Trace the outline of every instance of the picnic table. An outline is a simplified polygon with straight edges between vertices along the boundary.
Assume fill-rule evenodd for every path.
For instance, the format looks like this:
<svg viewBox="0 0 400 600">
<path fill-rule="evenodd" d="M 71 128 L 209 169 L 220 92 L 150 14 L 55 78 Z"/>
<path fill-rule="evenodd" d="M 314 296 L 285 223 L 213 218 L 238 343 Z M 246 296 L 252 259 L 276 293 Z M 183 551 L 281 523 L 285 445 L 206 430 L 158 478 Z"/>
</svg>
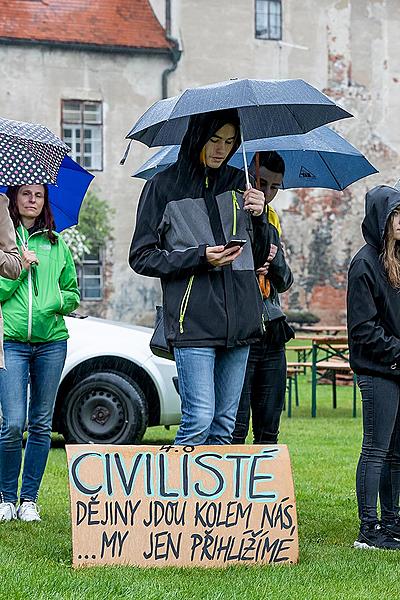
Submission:
<svg viewBox="0 0 400 600">
<path fill-rule="evenodd" d="M 287 366 L 296 367 L 311 368 L 311 416 L 316 418 L 317 406 L 317 387 L 318 377 L 329 371 L 332 375 L 333 393 L 333 407 L 336 408 L 336 373 L 347 373 L 353 376 L 353 416 L 356 416 L 356 391 L 354 383 L 354 375 L 350 367 L 348 360 L 348 341 L 347 336 L 337 335 L 314 335 L 308 338 L 312 343 L 308 346 L 287 346 L 288 351 L 295 350 L 298 354 L 298 362 L 293 362 L 289 361 Z M 307 362 L 306 359 L 310 355 L 311 361 Z M 300 354 L 304 360 L 300 360 Z M 299 340 L 299 335 L 295 337 Z"/>
<path fill-rule="evenodd" d="M 347 325 L 318 325 L 310 326 L 304 325 L 299 328 L 300 331 L 307 332 L 314 334 L 319 334 L 334 335 L 343 334 L 347 332 Z"/>
</svg>

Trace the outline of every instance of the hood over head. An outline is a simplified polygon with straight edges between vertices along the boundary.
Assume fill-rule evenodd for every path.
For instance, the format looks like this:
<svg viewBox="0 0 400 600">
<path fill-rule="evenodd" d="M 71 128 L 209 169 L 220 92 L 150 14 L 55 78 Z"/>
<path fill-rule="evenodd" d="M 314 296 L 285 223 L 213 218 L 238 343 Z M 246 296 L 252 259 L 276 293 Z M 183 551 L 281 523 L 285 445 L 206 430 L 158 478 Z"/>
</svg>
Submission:
<svg viewBox="0 0 400 600">
<path fill-rule="evenodd" d="M 220 128 L 229 123 L 235 126 L 237 135 L 236 139 L 228 156 L 222 164 L 226 164 L 240 145 L 240 123 L 237 110 L 233 109 L 219 111 L 194 115 L 190 117 L 188 128 L 182 142 L 178 159 L 188 160 L 195 165 L 200 165 L 200 154 L 204 146 L 207 142 Z"/>
<path fill-rule="evenodd" d="M 199 114 L 190 116 L 188 128 L 183 139 L 177 161 L 170 167 L 153 178 L 164 182 L 164 177 L 168 177 L 168 196 L 176 198 L 183 196 L 198 197 L 203 196 L 206 177 L 210 188 L 216 194 L 229 190 L 241 188 L 245 190 L 245 177 L 243 171 L 227 164 L 240 145 L 240 124 L 237 109 L 226 110 Z M 201 161 L 200 155 L 205 144 L 219 129 L 227 123 L 234 125 L 237 130 L 237 137 L 228 156 L 219 168 L 215 169 L 206 167 Z"/>
<path fill-rule="evenodd" d="M 382 185 L 374 188 L 367 193 L 365 199 L 365 216 L 362 225 L 362 231 L 365 241 L 376 248 L 380 251 L 382 247 L 385 232 L 386 224 L 390 215 L 396 207 L 400 206 L 400 191 L 389 186 Z"/>
</svg>

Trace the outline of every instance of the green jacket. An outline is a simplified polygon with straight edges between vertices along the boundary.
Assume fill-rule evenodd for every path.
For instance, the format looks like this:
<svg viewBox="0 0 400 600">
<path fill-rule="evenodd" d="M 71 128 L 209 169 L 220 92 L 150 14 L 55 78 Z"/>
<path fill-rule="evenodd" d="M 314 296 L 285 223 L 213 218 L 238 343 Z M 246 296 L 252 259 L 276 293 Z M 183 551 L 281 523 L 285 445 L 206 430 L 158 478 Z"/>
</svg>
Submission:
<svg viewBox="0 0 400 600">
<path fill-rule="evenodd" d="M 17 244 L 20 249 L 24 241 L 27 240 L 28 248 L 36 253 L 39 264 L 32 266 L 29 272 L 23 269 L 18 279 L 14 281 L 0 277 L 0 301 L 3 313 L 4 327 L 4 339 L 16 341 L 37 343 L 64 340 L 69 337 L 63 316 L 68 314 L 78 307 L 80 298 L 75 267 L 71 253 L 61 236 L 55 234 L 58 239 L 57 243 L 51 244 L 45 232 L 41 230 L 35 232 L 29 237 L 26 229 L 21 224 L 17 229 Z"/>
</svg>

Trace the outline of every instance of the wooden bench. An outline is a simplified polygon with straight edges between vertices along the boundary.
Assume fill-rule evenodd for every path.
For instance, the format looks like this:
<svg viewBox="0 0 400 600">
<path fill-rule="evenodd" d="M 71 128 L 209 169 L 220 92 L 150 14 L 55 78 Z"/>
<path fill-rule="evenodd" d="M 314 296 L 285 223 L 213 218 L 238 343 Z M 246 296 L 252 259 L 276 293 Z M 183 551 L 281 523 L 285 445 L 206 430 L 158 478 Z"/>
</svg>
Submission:
<svg viewBox="0 0 400 600">
<path fill-rule="evenodd" d="M 297 362 L 306 363 L 308 358 L 312 353 L 312 345 L 295 345 L 291 346 L 286 346 L 286 357 L 291 352 L 297 353 Z M 306 375 L 306 369 L 307 368 L 303 367 L 302 372 Z"/>
<path fill-rule="evenodd" d="M 296 406 L 299 406 L 298 376 L 298 375 L 303 373 L 302 367 L 298 366 L 293 366 L 287 365 L 287 376 L 286 383 L 287 381 L 288 401 L 288 407 L 287 414 L 289 418 L 292 416 L 292 399 L 293 389 L 294 387 L 295 398 L 295 402 Z"/>
<path fill-rule="evenodd" d="M 357 390 L 355 376 L 351 369 L 349 362 L 339 357 L 332 357 L 328 360 L 323 360 L 315 362 L 289 361 L 287 364 L 288 369 L 310 368 L 312 377 L 311 404 L 311 413 L 312 417 L 316 417 L 317 399 L 317 390 L 318 378 L 324 378 L 330 380 L 332 385 L 332 405 L 335 410 L 337 407 L 337 389 L 338 377 L 344 375 L 352 379 L 353 389 L 353 417 L 356 417 Z M 295 382 L 295 386 L 297 386 L 297 374 L 293 377 Z M 298 391 L 297 396 L 298 399 Z"/>
</svg>

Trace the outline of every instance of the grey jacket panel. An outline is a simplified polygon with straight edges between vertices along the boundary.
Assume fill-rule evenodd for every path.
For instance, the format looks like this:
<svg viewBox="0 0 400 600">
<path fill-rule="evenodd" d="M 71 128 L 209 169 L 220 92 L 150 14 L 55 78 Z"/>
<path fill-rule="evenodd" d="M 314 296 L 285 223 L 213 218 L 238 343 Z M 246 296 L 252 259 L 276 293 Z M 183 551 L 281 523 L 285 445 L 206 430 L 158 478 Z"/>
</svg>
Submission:
<svg viewBox="0 0 400 600">
<path fill-rule="evenodd" d="M 184 250 L 191 247 L 196 247 L 203 244 L 211 245 L 215 245 L 215 240 L 211 228 L 205 203 L 203 198 L 187 198 L 176 201 L 170 201 L 167 205 L 161 222 L 159 226 L 159 234 L 164 243 L 163 245 L 168 251 L 177 250 Z"/>
<path fill-rule="evenodd" d="M 170 251 L 181 251 L 191 247 L 195 247 L 205 244 L 209 246 L 217 245 L 211 228 L 204 198 L 187 198 L 176 201 L 170 201 L 167 205 L 161 222 L 158 231 L 166 249 Z M 248 214 L 243 208 L 243 197 L 240 193 L 236 193 L 236 203 L 231 192 L 227 191 L 216 196 L 216 200 L 226 241 L 233 238 L 240 239 L 247 239 L 248 243 L 244 246 L 241 254 L 232 264 L 233 270 L 249 270 L 254 271 L 254 266 L 250 235 L 251 221 Z M 234 234 L 232 222 L 236 221 L 236 231 Z M 235 219 L 232 217 L 236 212 Z"/>
</svg>

